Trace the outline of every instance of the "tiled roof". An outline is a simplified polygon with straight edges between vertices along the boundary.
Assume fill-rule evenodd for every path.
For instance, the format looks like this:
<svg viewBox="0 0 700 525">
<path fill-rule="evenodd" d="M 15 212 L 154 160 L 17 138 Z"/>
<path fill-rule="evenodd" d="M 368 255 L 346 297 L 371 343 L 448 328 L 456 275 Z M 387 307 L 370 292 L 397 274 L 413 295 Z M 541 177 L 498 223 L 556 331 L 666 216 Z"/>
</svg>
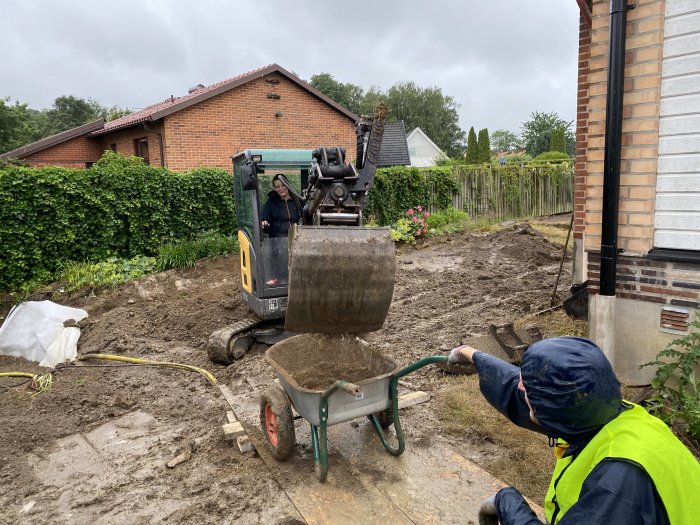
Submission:
<svg viewBox="0 0 700 525">
<path fill-rule="evenodd" d="M 272 73 L 278 73 L 286 77 L 291 81 L 354 121 L 357 120 L 357 116 L 325 95 L 275 63 L 225 80 L 197 89 L 186 95 L 179 97 L 171 97 L 161 102 L 149 106 L 141 110 L 106 123 L 103 128 L 92 133 L 92 135 L 101 135 L 146 121 L 153 121 L 161 118 L 224 92 Z"/>
<path fill-rule="evenodd" d="M 404 122 L 402 121 L 388 122 L 385 125 L 383 138 L 379 156 L 378 167 L 398 166 L 403 165 L 408 167 L 411 163 L 408 148 Z"/>
<path fill-rule="evenodd" d="M 56 145 L 74 138 L 82 136 L 101 128 L 104 124 L 103 118 L 98 120 L 85 124 L 76 128 L 70 129 L 51 136 L 47 137 L 8 152 L 1 154 L 0 158 L 21 158 Z"/>
</svg>

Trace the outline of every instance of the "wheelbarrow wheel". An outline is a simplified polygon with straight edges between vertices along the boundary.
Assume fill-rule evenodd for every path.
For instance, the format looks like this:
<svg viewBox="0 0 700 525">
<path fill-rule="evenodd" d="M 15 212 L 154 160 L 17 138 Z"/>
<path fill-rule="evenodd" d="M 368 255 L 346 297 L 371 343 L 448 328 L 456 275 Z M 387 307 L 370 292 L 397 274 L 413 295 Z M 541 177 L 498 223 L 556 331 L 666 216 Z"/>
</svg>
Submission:
<svg viewBox="0 0 700 525">
<path fill-rule="evenodd" d="M 291 404 L 287 395 L 283 390 L 275 386 L 270 386 L 262 393 L 260 401 L 260 419 L 267 446 L 274 458 L 280 461 L 287 460 L 292 454 L 295 444 L 295 434 L 294 421 L 292 413 Z"/>
</svg>

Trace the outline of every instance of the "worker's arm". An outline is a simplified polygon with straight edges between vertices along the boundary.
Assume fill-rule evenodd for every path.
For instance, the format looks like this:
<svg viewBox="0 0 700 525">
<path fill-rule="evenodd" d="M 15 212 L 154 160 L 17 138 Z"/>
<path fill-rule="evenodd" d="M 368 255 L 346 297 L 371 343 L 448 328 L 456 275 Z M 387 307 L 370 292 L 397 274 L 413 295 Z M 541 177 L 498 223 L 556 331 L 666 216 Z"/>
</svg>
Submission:
<svg viewBox="0 0 700 525">
<path fill-rule="evenodd" d="M 479 379 L 481 392 L 490 404 L 514 423 L 519 426 L 538 432 L 543 433 L 542 429 L 530 419 L 530 411 L 523 394 L 517 387 L 520 380 L 520 368 L 467 345 L 463 345 L 451 350 L 450 361 L 455 362 L 466 359 L 474 363 Z"/>
<path fill-rule="evenodd" d="M 561 525 L 606 525 L 610 523 L 653 523 L 659 525 L 669 525 L 665 511 L 654 491 L 653 483 L 642 469 L 631 463 L 619 460 L 604 460 L 593 469 L 584 482 L 578 500 L 557 523 Z M 502 525 L 536 525 L 541 523 L 522 496 L 516 489 L 507 486 L 496 494 L 496 506 L 499 520 Z"/>
</svg>

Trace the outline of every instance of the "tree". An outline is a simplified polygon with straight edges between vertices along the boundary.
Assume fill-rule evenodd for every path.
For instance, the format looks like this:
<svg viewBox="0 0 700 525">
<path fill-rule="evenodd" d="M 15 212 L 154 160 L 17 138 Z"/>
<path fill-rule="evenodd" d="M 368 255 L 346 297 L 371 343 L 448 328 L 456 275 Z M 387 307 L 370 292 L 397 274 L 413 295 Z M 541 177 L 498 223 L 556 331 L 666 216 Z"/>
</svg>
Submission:
<svg viewBox="0 0 700 525">
<path fill-rule="evenodd" d="M 10 97 L 5 98 L 0 98 L 0 153 L 7 152 L 39 139 L 42 135 L 40 128 L 41 126 L 41 120 L 38 112 L 27 107 L 27 104 L 21 104 L 17 101 L 13 104 L 10 103 Z"/>
<path fill-rule="evenodd" d="M 391 120 L 403 120 L 408 131 L 419 126 L 448 156 L 455 156 L 461 152 L 465 136 L 464 131 L 459 127 L 457 110 L 459 106 L 452 97 L 444 95 L 439 87 L 421 88 L 412 82 L 400 82 L 391 87 L 387 92 L 386 97 Z"/>
<path fill-rule="evenodd" d="M 105 110 L 100 104 L 90 99 L 86 100 L 72 96 L 62 96 L 55 99 L 53 107 L 46 112 L 47 122 L 46 127 L 43 131 L 45 136 L 54 134 L 83 125 L 103 117 Z"/>
<path fill-rule="evenodd" d="M 467 164 L 475 164 L 479 162 L 478 147 L 477 135 L 476 134 L 473 126 L 469 129 L 467 141 L 466 160 Z"/>
<path fill-rule="evenodd" d="M 514 133 L 510 131 L 501 129 L 493 132 L 490 136 L 490 141 L 493 148 L 496 152 L 510 152 L 522 149 L 519 137 Z"/>
<path fill-rule="evenodd" d="M 360 115 L 372 115 L 375 108 L 381 102 L 386 102 L 386 94 L 382 92 L 380 88 L 372 86 L 364 95 L 360 105 Z"/>
<path fill-rule="evenodd" d="M 559 128 L 564 130 L 566 142 L 566 152 L 573 156 L 575 145 L 575 138 L 571 127 L 573 123 L 572 121 L 567 122 L 561 119 L 556 112 L 545 113 L 533 112 L 529 121 L 522 124 L 522 134 L 523 144 L 528 153 L 534 157 L 543 152 L 548 151 L 550 144 L 552 131 Z"/>
<path fill-rule="evenodd" d="M 552 151 L 566 153 L 566 144 L 565 131 L 562 127 L 552 130 L 551 134 L 549 151 Z"/>
<path fill-rule="evenodd" d="M 483 163 L 489 163 L 491 158 L 491 149 L 488 130 L 489 129 L 485 128 L 479 131 L 477 140 L 478 162 Z"/>
<path fill-rule="evenodd" d="M 349 83 L 342 83 L 334 79 L 332 75 L 324 72 L 317 75 L 313 75 L 309 80 L 309 84 L 349 110 L 356 114 L 360 114 L 362 101 L 364 94 L 364 90 L 359 86 Z"/>
</svg>

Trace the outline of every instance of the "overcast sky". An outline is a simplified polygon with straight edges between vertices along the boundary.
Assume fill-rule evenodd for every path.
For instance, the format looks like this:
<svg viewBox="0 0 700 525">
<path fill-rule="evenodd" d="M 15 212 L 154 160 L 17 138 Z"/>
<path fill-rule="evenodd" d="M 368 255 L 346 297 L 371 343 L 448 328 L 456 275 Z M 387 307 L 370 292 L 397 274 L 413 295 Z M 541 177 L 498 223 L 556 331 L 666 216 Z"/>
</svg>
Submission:
<svg viewBox="0 0 700 525">
<path fill-rule="evenodd" d="M 106 106 L 114 105 L 138 109 L 171 96 L 185 95 L 190 86 L 217 82 L 275 62 L 304 79 L 325 71 L 339 81 L 386 90 L 398 82 L 411 81 L 422 87 L 439 87 L 459 104 L 460 126 L 466 131 L 471 127 L 517 131 L 533 111 L 554 111 L 567 120 L 575 120 L 578 29 L 578 6 L 574 0 L 421 0 L 345 2 L 330 0 L 0 0 L 0 97 L 9 96 L 36 109 L 49 108 L 56 97 L 63 95 L 91 98 Z"/>
</svg>

